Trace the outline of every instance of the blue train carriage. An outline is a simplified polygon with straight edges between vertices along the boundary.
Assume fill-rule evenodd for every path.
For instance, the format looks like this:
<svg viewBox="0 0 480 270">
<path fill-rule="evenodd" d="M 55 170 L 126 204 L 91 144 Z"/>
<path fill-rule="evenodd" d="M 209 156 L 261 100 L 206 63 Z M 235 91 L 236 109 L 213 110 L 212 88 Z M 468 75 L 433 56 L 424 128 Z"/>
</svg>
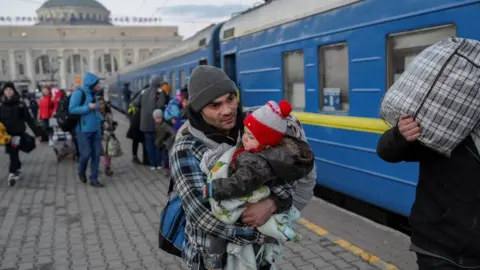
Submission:
<svg viewBox="0 0 480 270">
<path fill-rule="evenodd" d="M 401 74 L 412 59 L 427 46 L 450 36 L 455 36 L 480 39 L 480 34 L 475 23 L 480 12 L 480 1 L 442 0 L 411 0 L 395 1 L 373 0 L 276 0 L 253 9 L 233 18 L 225 23 L 220 31 L 222 66 L 225 70 L 234 69 L 241 92 L 243 106 L 258 106 L 271 99 L 275 100 L 288 99 L 296 110 L 295 115 L 304 123 L 309 142 L 315 153 L 318 172 L 317 183 L 404 216 L 408 216 L 414 198 L 418 172 L 418 163 L 388 164 L 376 156 L 376 145 L 379 137 L 388 127 L 379 117 L 380 102 L 385 92 Z"/>
<path fill-rule="evenodd" d="M 112 103 L 116 105 L 113 106 L 116 107 L 121 104 L 117 104 L 118 103 L 118 99 L 123 99 L 121 95 L 122 91 L 118 92 L 117 86 L 118 74 L 114 73 L 106 78 L 103 82 L 103 86 L 105 91 L 105 94 Z"/>
<path fill-rule="evenodd" d="M 148 82 L 150 76 L 156 74 L 162 77 L 163 81 L 169 82 L 171 90 L 170 95 L 174 96 L 177 91 L 187 84 L 191 73 L 196 66 L 201 65 L 211 65 L 220 66 L 218 34 L 221 24 L 212 24 L 189 38 L 171 47 L 147 60 L 119 71 L 119 79 L 121 86 L 126 82 L 130 82 L 132 91 L 135 92 L 141 90 Z M 122 89 L 118 89 L 115 91 L 122 91 Z"/>
</svg>

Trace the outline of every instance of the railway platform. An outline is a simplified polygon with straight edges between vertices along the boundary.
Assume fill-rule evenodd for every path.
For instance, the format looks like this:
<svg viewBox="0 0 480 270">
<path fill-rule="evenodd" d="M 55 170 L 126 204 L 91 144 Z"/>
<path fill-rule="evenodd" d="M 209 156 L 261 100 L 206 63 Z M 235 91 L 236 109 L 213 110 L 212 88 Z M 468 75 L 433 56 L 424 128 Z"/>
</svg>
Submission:
<svg viewBox="0 0 480 270">
<path fill-rule="evenodd" d="M 125 155 L 112 161 L 113 177 L 107 177 L 102 174 L 100 179 L 106 188 L 98 189 L 85 185 L 77 179 L 75 162 L 68 159 L 57 163 L 52 148 L 45 144 L 40 145 L 29 155 L 20 155 L 23 162 L 22 172 L 23 178 L 12 188 L 6 182 L 8 158 L 0 148 L 0 270 L 19 270 L 40 269 L 51 270 L 82 269 L 186 269 L 181 260 L 159 250 L 157 246 L 157 232 L 160 212 L 166 201 L 167 180 L 162 173 L 150 171 L 148 167 L 131 163 L 130 142 L 125 137 L 127 126 L 127 118 L 116 112 L 115 117 L 119 124 L 116 135 L 122 143 Z M 326 270 L 343 269 L 416 269 L 414 255 L 409 252 L 407 237 L 337 208 L 319 199 L 314 199 L 302 213 L 302 219 L 298 220 L 297 228 L 305 238 L 299 243 L 286 245 L 284 260 L 278 263 L 279 269 L 322 269 Z"/>
</svg>

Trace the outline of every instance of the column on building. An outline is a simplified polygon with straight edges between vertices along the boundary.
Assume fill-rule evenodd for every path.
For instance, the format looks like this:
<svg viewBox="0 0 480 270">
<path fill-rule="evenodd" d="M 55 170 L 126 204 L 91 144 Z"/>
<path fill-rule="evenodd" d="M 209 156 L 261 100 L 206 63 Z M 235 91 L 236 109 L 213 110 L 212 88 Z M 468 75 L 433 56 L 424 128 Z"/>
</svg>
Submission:
<svg viewBox="0 0 480 270">
<path fill-rule="evenodd" d="M 12 81 L 16 80 L 17 75 L 16 74 L 16 66 L 15 57 L 15 53 L 13 49 L 9 49 L 9 65 L 8 65 L 10 70 L 9 75 L 10 80 Z"/>
<path fill-rule="evenodd" d="M 32 58 L 32 53 L 30 49 L 26 49 L 25 53 L 26 57 L 25 56 L 26 62 L 26 66 L 27 76 L 31 81 L 31 86 L 36 87 L 36 81 L 34 75 L 34 70 Z"/>
<path fill-rule="evenodd" d="M 91 73 L 95 73 L 95 51 L 94 49 L 90 49 L 89 52 L 89 68 Z"/>
<path fill-rule="evenodd" d="M 133 48 L 133 63 L 135 64 L 139 62 L 139 49 L 137 48 Z"/>
<path fill-rule="evenodd" d="M 119 70 L 123 68 L 125 60 L 124 59 L 124 53 L 123 48 L 119 48 L 119 59 L 118 68 Z"/>
<path fill-rule="evenodd" d="M 66 78 L 67 80 L 66 70 L 66 66 L 65 62 L 66 60 L 64 57 L 64 50 L 62 49 L 58 49 L 59 70 L 60 82 L 60 88 L 65 89 L 67 88 L 67 83 Z M 71 62 L 73 62 L 72 60 Z"/>
</svg>

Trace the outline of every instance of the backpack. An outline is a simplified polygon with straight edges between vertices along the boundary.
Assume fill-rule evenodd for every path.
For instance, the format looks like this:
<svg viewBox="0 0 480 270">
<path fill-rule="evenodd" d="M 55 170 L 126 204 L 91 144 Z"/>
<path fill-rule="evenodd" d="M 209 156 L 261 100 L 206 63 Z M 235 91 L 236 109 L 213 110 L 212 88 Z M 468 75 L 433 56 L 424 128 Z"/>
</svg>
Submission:
<svg viewBox="0 0 480 270">
<path fill-rule="evenodd" d="M 174 187 L 174 182 L 173 178 L 170 178 L 170 182 L 167 194 L 168 202 L 160 214 L 159 239 L 159 248 L 166 252 L 181 258 L 185 234 L 186 216 L 182 206 L 178 193 L 171 197 Z"/>
<path fill-rule="evenodd" d="M 56 115 L 58 125 L 64 132 L 68 132 L 72 131 L 80 120 L 81 116 L 72 114 L 69 111 L 69 105 L 71 97 L 72 96 L 68 97 L 65 97 L 61 99 L 58 105 Z M 81 98 L 80 105 L 84 105 L 85 101 L 86 101 L 86 97 L 85 92 L 81 91 L 82 96 Z"/>
</svg>

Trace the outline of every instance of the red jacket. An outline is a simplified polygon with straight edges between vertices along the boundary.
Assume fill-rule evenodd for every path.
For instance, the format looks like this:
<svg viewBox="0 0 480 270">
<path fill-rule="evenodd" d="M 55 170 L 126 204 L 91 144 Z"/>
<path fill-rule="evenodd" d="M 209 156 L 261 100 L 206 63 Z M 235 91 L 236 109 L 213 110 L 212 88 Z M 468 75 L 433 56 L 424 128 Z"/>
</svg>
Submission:
<svg viewBox="0 0 480 270">
<path fill-rule="evenodd" d="M 39 119 L 48 119 L 52 117 L 55 108 L 55 104 L 56 102 L 52 100 L 52 96 L 51 95 L 47 95 L 42 97 L 39 102 L 39 110 L 38 115 L 39 113 Z"/>
<path fill-rule="evenodd" d="M 58 90 L 55 94 L 54 101 L 54 105 L 53 112 L 56 112 L 58 105 L 59 102 L 62 98 L 63 97 L 63 93 L 62 92 Z"/>
</svg>

